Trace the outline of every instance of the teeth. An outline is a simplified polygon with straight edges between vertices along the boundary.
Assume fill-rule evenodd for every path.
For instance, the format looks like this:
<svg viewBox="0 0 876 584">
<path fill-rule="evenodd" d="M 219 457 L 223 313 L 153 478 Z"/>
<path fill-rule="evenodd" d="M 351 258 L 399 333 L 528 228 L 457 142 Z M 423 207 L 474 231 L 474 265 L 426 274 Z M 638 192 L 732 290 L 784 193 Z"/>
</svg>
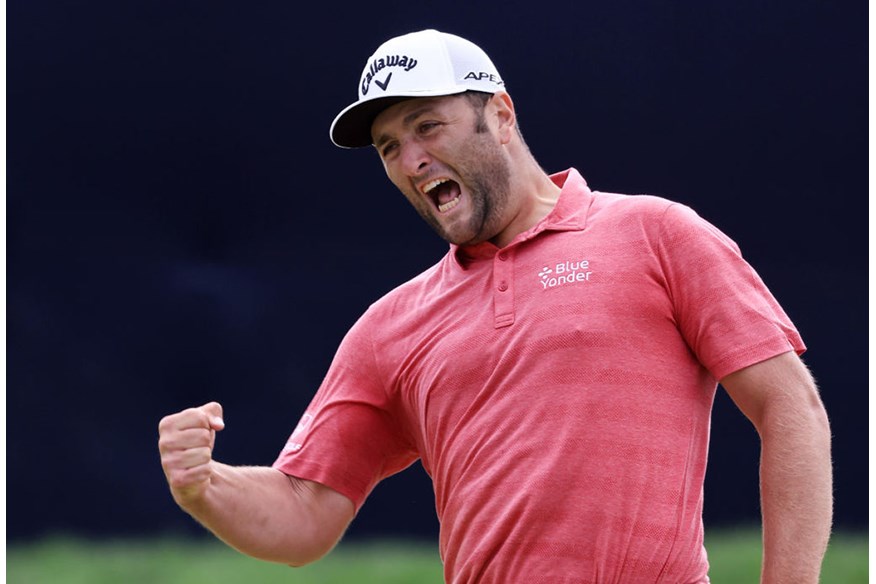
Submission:
<svg viewBox="0 0 876 584">
<path fill-rule="evenodd" d="M 423 188 L 423 192 L 427 194 L 432 190 L 441 184 L 450 180 L 446 178 L 440 178 L 429 182 Z"/>
<path fill-rule="evenodd" d="M 459 195 L 457 197 L 443 204 L 438 206 L 438 210 L 443 213 L 453 208 L 458 204 L 460 200 Z"/>
<path fill-rule="evenodd" d="M 428 194 L 437 187 L 442 184 L 451 180 L 447 178 L 437 178 L 423 185 L 422 190 L 424 194 Z M 460 200 L 459 195 L 453 199 L 445 203 L 437 205 L 439 212 L 443 213 L 453 208 L 458 204 Z"/>
</svg>

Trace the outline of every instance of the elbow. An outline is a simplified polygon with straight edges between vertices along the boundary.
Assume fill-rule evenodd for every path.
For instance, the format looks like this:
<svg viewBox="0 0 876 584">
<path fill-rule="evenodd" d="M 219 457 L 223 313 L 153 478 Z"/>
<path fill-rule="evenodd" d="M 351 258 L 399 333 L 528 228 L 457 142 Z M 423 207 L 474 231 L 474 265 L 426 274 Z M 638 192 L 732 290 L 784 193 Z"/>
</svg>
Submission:
<svg viewBox="0 0 876 584">
<path fill-rule="evenodd" d="M 286 558 L 285 563 L 292 568 L 298 568 L 306 566 L 315 562 L 326 556 L 337 545 L 335 540 L 330 542 L 313 542 L 305 548 L 299 549 L 294 557 Z"/>
<path fill-rule="evenodd" d="M 289 546 L 290 553 L 284 558 L 284 563 L 293 568 L 299 568 L 314 563 L 329 554 L 341 540 L 345 532 L 346 524 L 332 526 L 331 522 L 324 516 L 323 521 L 312 524 L 309 529 L 303 524 L 298 534 L 298 538 L 294 546 Z"/>
<path fill-rule="evenodd" d="M 832 439 L 830 422 L 826 411 L 820 400 L 815 395 L 812 399 L 798 400 L 790 399 L 772 401 L 763 409 L 761 418 L 756 426 L 760 435 L 763 446 L 776 453 L 780 453 L 782 458 L 789 461 L 794 459 L 805 466 L 816 464 L 821 467 L 822 463 L 831 459 Z"/>
<path fill-rule="evenodd" d="M 298 531 L 293 537 L 285 539 L 280 538 L 273 540 L 271 546 L 256 548 L 241 546 L 236 546 L 226 541 L 230 545 L 242 553 L 263 561 L 284 565 L 294 568 L 304 567 L 319 560 L 328 554 L 335 546 L 340 539 L 316 535 L 311 532 Z"/>
<path fill-rule="evenodd" d="M 829 448 L 832 437 L 829 418 L 822 402 L 816 394 L 808 401 L 808 406 L 803 414 L 813 435 L 825 442 Z"/>
</svg>

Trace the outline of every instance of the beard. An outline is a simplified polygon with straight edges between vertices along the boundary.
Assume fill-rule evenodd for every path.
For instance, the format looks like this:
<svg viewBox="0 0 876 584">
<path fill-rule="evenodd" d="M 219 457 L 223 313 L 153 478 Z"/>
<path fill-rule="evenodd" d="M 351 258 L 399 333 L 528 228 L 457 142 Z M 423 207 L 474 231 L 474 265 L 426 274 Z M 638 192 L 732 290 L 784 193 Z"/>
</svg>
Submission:
<svg viewBox="0 0 876 584">
<path fill-rule="evenodd" d="M 510 219 L 506 218 L 510 194 L 510 167 L 503 150 L 488 131 L 475 133 L 458 152 L 459 163 L 450 167 L 461 181 L 459 187 L 465 190 L 470 210 L 468 215 L 450 224 L 443 224 L 436 215 L 436 210 L 421 199 L 409 197 L 420 215 L 442 239 L 457 245 L 474 245 L 491 239 L 501 233 Z"/>
</svg>

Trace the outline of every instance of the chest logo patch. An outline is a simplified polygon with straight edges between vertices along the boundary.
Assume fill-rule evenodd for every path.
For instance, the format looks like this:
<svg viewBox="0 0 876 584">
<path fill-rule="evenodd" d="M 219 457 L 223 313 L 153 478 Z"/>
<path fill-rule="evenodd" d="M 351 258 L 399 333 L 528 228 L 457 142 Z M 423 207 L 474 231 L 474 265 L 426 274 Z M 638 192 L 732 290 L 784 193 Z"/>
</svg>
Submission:
<svg viewBox="0 0 876 584">
<path fill-rule="evenodd" d="M 590 268 L 590 260 L 580 260 L 578 261 L 565 261 L 554 264 L 553 266 L 545 265 L 538 274 L 542 286 L 545 290 L 571 284 L 576 284 L 589 282 L 593 273 Z"/>
</svg>

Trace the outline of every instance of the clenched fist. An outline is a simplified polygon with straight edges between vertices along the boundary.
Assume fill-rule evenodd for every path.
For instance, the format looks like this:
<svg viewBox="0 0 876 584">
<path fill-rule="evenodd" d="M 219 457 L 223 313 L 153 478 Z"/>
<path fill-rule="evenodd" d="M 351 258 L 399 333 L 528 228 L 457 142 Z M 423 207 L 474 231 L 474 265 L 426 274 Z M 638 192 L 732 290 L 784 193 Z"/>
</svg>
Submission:
<svg viewBox="0 0 876 584">
<path fill-rule="evenodd" d="M 215 432 L 223 429 L 222 406 L 218 403 L 212 402 L 196 408 L 192 408 L 164 417 L 159 424 L 159 449 L 163 469 L 174 499 L 182 506 L 200 499 L 209 485 L 212 474 L 212 454 L 215 441 Z"/>
</svg>

